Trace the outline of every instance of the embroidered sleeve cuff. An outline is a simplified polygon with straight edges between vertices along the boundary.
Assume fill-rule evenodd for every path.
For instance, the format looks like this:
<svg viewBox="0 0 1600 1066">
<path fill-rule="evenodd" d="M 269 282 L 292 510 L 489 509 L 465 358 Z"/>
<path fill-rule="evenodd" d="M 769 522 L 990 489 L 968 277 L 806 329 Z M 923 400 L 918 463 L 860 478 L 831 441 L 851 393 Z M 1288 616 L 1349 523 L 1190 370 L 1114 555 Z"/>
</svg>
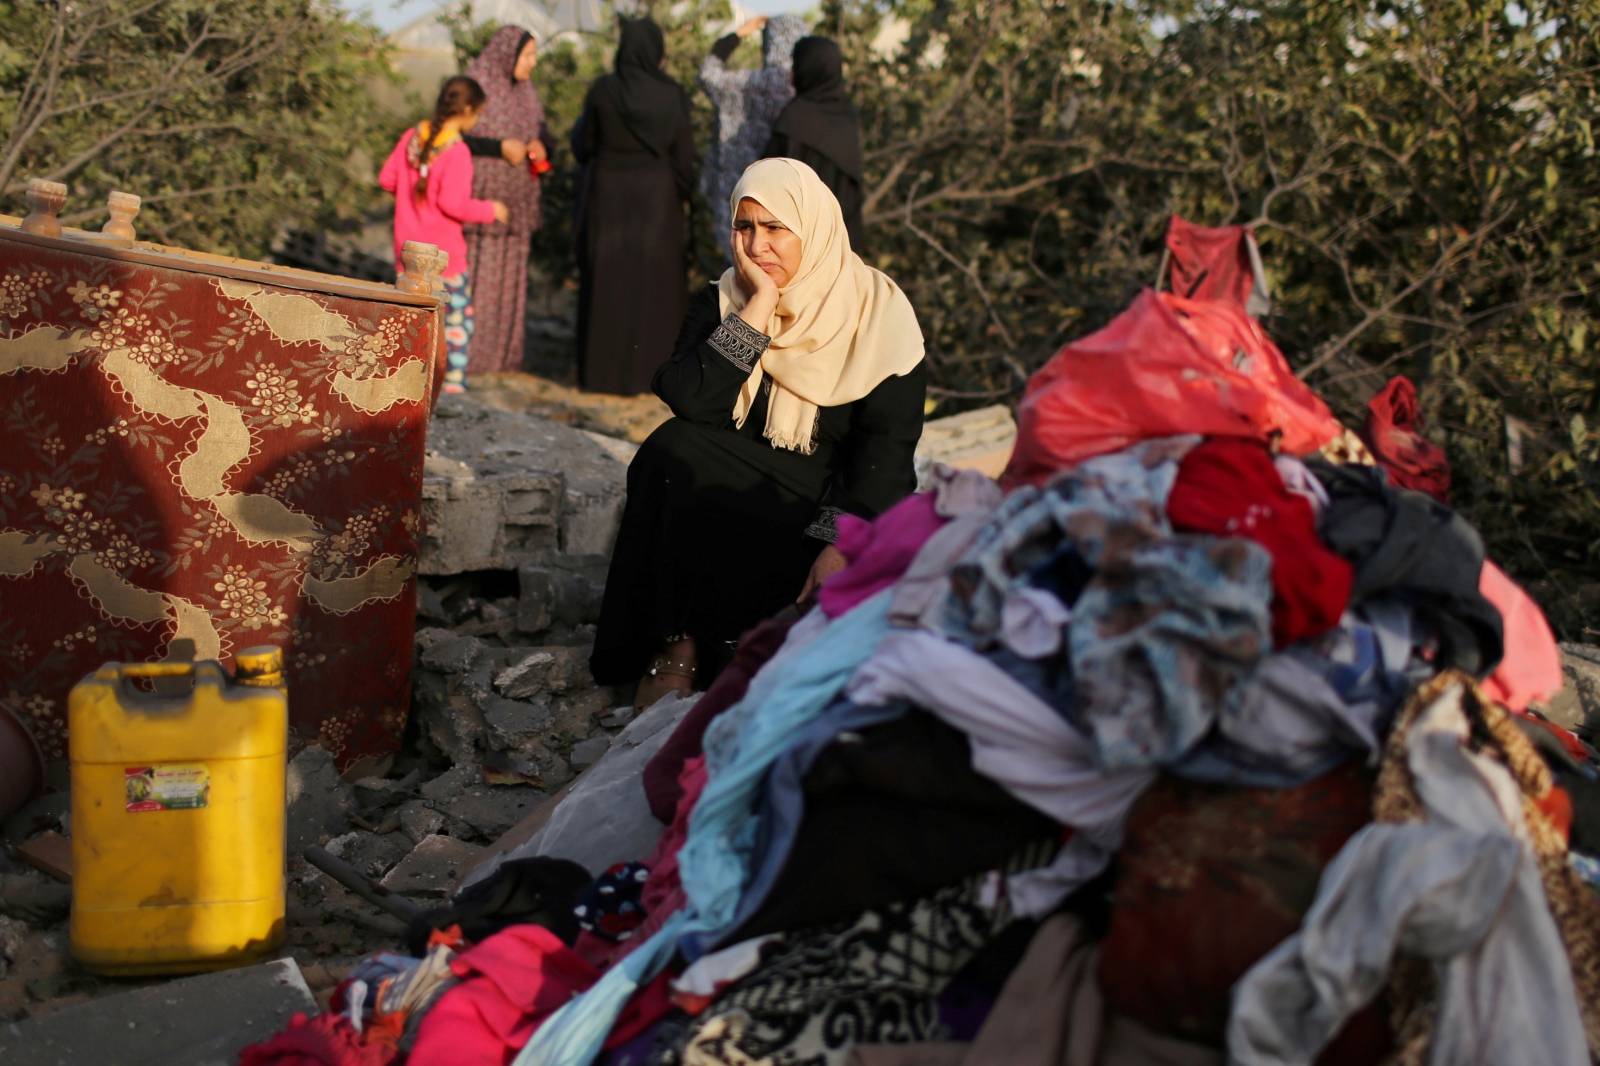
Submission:
<svg viewBox="0 0 1600 1066">
<path fill-rule="evenodd" d="M 836 543 L 838 538 L 837 519 L 843 512 L 839 508 L 828 506 L 823 506 L 811 524 L 805 529 L 805 536 L 831 544 Z"/>
<path fill-rule="evenodd" d="M 768 347 L 770 339 L 767 335 L 753 328 L 736 314 L 729 314 L 711 335 L 708 342 L 712 348 L 745 372 L 750 372 Z"/>
</svg>

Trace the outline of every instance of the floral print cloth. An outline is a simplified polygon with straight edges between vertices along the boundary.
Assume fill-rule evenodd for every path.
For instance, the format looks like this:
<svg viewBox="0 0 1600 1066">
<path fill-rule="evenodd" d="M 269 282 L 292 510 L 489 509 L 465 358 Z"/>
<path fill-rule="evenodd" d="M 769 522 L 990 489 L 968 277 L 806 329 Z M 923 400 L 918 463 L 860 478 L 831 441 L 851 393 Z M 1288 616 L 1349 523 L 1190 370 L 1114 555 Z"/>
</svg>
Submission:
<svg viewBox="0 0 1600 1066">
<path fill-rule="evenodd" d="M 440 335 L 436 312 L 374 285 L 372 299 L 314 294 L 268 283 L 212 275 L 205 260 L 172 254 L 169 267 L 107 256 L 86 240 L 82 251 L 0 233 L 0 415 L 6 447 L 0 455 L 0 704 L 20 715 L 51 759 L 66 755 L 66 698 L 74 684 L 105 661 L 135 662 L 187 655 L 228 662 L 239 649 L 270 643 L 285 649 L 293 743 L 319 742 L 344 762 L 397 747 L 408 707 L 423 446 Z"/>
</svg>

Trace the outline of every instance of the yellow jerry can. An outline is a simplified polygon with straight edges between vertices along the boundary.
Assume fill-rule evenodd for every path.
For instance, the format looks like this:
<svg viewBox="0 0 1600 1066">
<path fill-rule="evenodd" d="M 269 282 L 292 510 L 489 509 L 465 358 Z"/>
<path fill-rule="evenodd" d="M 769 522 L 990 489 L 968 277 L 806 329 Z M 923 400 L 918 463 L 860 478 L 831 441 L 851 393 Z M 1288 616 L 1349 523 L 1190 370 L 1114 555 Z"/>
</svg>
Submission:
<svg viewBox="0 0 1600 1066">
<path fill-rule="evenodd" d="M 74 687 L 69 698 L 73 888 L 70 936 L 72 954 L 88 969 L 105 974 L 181 973 L 224 968 L 252 962 L 274 951 L 284 940 L 287 705 L 281 649 L 262 646 L 237 653 L 233 681 L 216 662 L 107 663 Z"/>
</svg>

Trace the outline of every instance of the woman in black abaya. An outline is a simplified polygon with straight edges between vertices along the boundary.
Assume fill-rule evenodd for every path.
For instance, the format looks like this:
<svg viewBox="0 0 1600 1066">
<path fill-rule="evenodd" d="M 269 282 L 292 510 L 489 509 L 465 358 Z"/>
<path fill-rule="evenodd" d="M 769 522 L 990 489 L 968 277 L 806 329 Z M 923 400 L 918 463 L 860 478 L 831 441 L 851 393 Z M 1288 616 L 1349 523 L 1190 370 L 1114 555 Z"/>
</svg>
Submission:
<svg viewBox="0 0 1600 1066">
<path fill-rule="evenodd" d="M 862 193 L 863 158 L 859 115 L 851 100 L 844 80 L 842 54 L 837 43 L 827 37 L 807 36 L 794 46 L 792 74 L 796 96 L 779 115 L 763 156 L 799 159 L 812 169 L 838 200 L 853 249 L 859 254 L 863 250 Z"/>
<path fill-rule="evenodd" d="M 665 48 L 662 31 L 652 20 L 623 20 L 613 73 L 602 76 L 591 86 L 572 136 L 573 153 L 584 168 L 576 239 L 581 281 L 578 324 L 579 386 L 590 391 L 624 394 L 648 392 L 653 373 L 669 354 L 685 307 L 685 207 L 694 187 L 694 151 L 687 96 L 661 68 Z"/>
<path fill-rule="evenodd" d="M 838 514 L 873 519 L 915 488 L 913 454 L 922 429 L 926 378 L 921 331 L 910 303 L 895 283 L 853 254 L 836 199 L 809 167 L 788 158 L 757 161 L 744 174 L 731 197 L 733 268 L 691 300 L 674 350 L 655 376 L 655 390 L 675 414 L 643 443 L 629 467 L 626 505 L 611 562 L 590 669 L 602 685 L 639 681 L 636 706 L 710 681 L 727 657 L 728 643 L 762 619 L 809 595 L 846 562 L 834 545 Z"/>
</svg>

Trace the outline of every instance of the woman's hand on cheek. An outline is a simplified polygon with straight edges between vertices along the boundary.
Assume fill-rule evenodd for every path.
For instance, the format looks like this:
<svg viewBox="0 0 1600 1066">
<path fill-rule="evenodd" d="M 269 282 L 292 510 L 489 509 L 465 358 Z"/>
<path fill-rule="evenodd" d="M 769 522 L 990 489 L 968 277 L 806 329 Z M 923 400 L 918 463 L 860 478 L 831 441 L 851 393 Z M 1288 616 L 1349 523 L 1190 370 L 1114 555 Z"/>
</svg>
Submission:
<svg viewBox="0 0 1600 1066">
<path fill-rule="evenodd" d="M 776 282 L 747 254 L 742 234 L 735 229 L 732 236 L 732 249 L 734 254 L 736 278 L 740 288 L 746 294 L 746 303 L 739 316 L 755 329 L 766 333 L 771 316 L 777 310 L 779 291 Z"/>
</svg>

